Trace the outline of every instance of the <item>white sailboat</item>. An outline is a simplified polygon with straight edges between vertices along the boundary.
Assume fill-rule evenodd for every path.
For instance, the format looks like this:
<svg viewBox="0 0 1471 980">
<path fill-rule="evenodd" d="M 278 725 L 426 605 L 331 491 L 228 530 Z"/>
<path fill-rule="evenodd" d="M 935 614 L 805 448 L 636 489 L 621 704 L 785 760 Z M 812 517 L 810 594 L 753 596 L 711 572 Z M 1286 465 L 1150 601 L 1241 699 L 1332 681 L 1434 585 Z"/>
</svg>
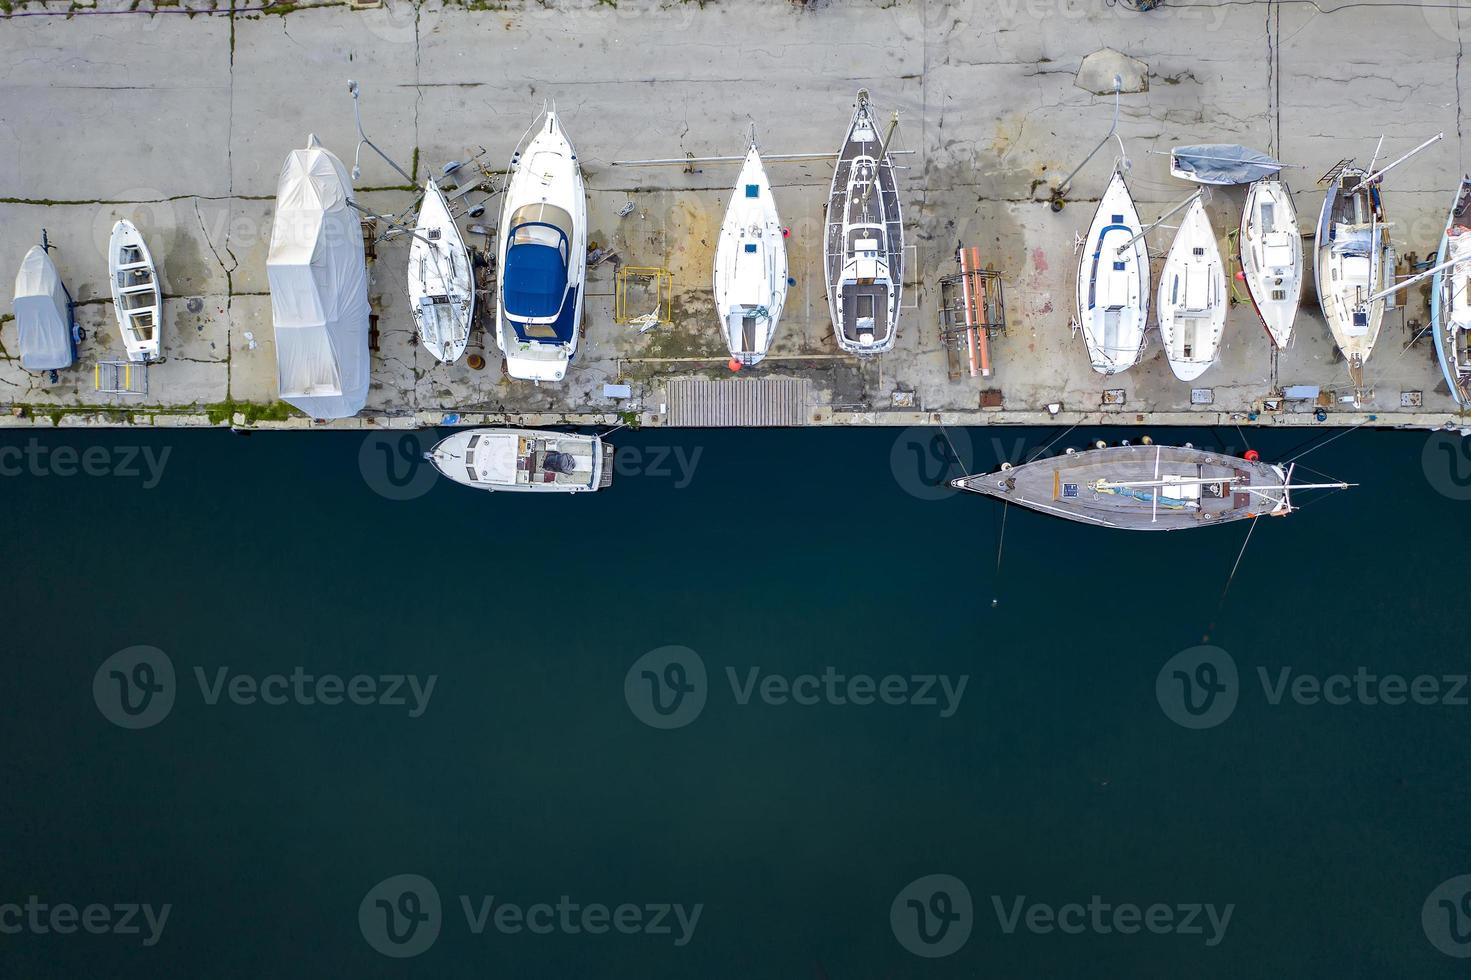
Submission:
<svg viewBox="0 0 1471 980">
<path fill-rule="evenodd" d="M 765 358 L 781 316 L 787 290 L 788 267 L 784 239 L 772 192 L 753 138 L 727 209 L 715 254 L 713 278 L 714 302 L 733 361 L 739 366 L 752 366 Z"/>
<path fill-rule="evenodd" d="M 534 137 L 512 156 L 499 233 L 499 301 L 497 305 L 497 343 L 505 356 L 507 373 L 513 378 L 536 381 L 561 381 L 577 350 L 585 297 L 587 246 L 586 194 L 578 160 L 554 110 L 547 110 L 533 127 Z"/>
<path fill-rule="evenodd" d="M 612 446 L 598 437 L 537 430 L 506 428 L 461 429 L 442 440 L 423 456 L 445 477 L 464 486 L 487 491 L 566 493 L 593 491 L 610 486 L 614 474 Z"/>
<path fill-rule="evenodd" d="M 1343 170 L 1326 194 L 1315 238 L 1315 273 L 1320 305 L 1336 343 L 1347 362 L 1350 375 L 1356 387 L 1363 385 L 1363 366 L 1373 350 L 1382 323 L 1384 300 L 1369 300 L 1387 284 L 1393 265 L 1378 188 L 1365 181 L 1366 171 L 1351 167 Z"/>
<path fill-rule="evenodd" d="M 1197 196 L 1187 209 L 1175 236 L 1160 279 L 1157 312 L 1158 325 L 1169 364 L 1176 377 L 1183 381 L 1194 381 L 1218 359 L 1227 311 L 1226 279 L 1217 241 L 1201 198 Z"/>
<path fill-rule="evenodd" d="M 892 350 L 896 339 L 902 290 L 904 245 L 901 210 L 892 161 L 880 137 L 866 91 L 860 91 L 856 108 L 836 164 L 826 211 L 824 246 L 829 304 L 836 340 L 842 350 L 862 356 Z"/>
<path fill-rule="evenodd" d="M 1076 290 L 1077 318 L 1092 360 L 1094 370 L 1106 376 L 1116 374 L 1136 364 L 1142 356 L 1148 312 L 1150 271 L 1147 250 L 1138 213 L 1121 172 L 1116 169 L 1096 212 L 1085 240 L 1077 275 Z"/>
<path fill-rule="evenodd" d="M 120 220 L 113 225 L 108 248 L 109 276 L 115 313 L 129 361 L 144 362 L 155 360 L 160 356 L 161 342 L 162 299 L 155 262 L 139 231 L 130 221 Z"/>
<path fill-rule="evenodd" d="M 1292 328 L 1299 307 L 1303 276 L 1303 245 L 1292 195 L 1285 182 L 1273 177 L 1254 181 L 1248 190 L 1239 233 L 1240 259 L 1249 295 L 1273 342 L 1279 348 L 1285 348 L 1290 341 Z"/>
<path fill-rule="evenodd" d="M 409 252 L 408 286 L 412 311 L 421 345 L 442 363 L 455 363 L 464 352 L 473 320 L 475 289 L 470 254 L 441 189 L 432 177 L 426 181 L 425 190 Z"/>
<path fill-rule="evenodd" d="M 1458 188 L 1449 213 L 1437 257 L 1439 264 L 1454 263 L 1448 268 L 1442 268 L 1435 272 L 1432 283 L 1430 316 L 1438 360 L 1452 396 L 1463 407 L 1471 405 L 1471 177 L 1464 177 Z"/>
</svg>

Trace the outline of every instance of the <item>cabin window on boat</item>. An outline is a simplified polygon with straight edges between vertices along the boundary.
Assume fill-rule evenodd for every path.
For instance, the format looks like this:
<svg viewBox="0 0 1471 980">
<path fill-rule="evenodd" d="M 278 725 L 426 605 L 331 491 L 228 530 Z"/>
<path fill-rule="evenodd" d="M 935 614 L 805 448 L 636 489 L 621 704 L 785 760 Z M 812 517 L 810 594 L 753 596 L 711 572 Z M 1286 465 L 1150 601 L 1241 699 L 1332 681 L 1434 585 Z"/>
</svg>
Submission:
<svg viewBox="0 0 1471 980">
<path fill-rule="evenodd" d="M 539 339 L 558 340 L 558 336 L 552 324 L 538 324 L 522 323 L 517 325 L 520 333 L 525 337 L 531 339 Z"/>
<path fill-rule="evenodd" d="M 538 203 L 518 208 L 511 216 L 511 226 L 514 230 L 510 245 L 527 244 L 539 244 L 560 248 L 566 240 L 570 239 L 572 232 L 572 218 L 566 210 L 552 205 Z"/>
</svg>

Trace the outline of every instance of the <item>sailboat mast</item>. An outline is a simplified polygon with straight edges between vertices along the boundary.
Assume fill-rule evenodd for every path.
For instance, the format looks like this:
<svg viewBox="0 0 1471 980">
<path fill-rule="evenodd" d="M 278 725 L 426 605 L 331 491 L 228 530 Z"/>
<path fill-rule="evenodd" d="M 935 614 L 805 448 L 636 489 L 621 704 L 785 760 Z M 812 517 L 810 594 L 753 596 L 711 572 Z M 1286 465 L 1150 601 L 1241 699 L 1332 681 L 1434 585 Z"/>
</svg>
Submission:
<svg viewBox="0 0 1471 980">
<path fill-rule="evenodd" d="M 1365 177 L 1363 183 L 1367 185 L 1378 181 L 1390 170 L 1407 160 L 1425 148 L 1444 138 L 1444 131 L 1428 139 L 1418 146 L 1395 160 L 1381 169 Z"/>
<path fill-rule="evenodd" d="M 899 114 L 896 110 L 892 116 L 888 129 L 881 143 L 876 160 L 874 179 L 866 185 L 859 202 L 858 209 L 862 212 L 874 187 L 878 182 L 878 167 L 882 166 L 887 157 L 889 143 L 897 128 L 899 120 Z"/>
</svg>

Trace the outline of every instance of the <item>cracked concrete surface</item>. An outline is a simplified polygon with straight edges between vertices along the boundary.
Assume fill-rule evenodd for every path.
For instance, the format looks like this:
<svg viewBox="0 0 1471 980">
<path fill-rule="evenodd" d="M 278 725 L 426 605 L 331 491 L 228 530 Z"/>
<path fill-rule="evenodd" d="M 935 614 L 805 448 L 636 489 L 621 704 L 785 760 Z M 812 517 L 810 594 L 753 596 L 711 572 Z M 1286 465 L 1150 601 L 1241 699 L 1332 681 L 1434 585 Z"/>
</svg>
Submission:
<svg viewBox="0 0 1471 980">
<path fill-rule="evenodd" d="M 239 0 L 187 14 L 157 12 L 0 17 L 0 270 L 13 270 L 45 226 L 88 335 L 79 364 L 56 381 L 19 369 L 7 288 L 0 305 L 0 404 L 106 423 L 90 409 L 121 409 L 161 425 L 204 421 L 207 406 L 275 403 L 276 378 L 265 264 L 277 172 L 286 154 L 313 133 L 350 165 L 356 140 L 346 79 L 360 80 L 367 132 L 418 178 L 480 145 L 499 169 L 543 102 L 555 100 L 587 172 L 591 240 L 614 247 L 625 264 L 669 267 L 675 277 L 675 324 L 644 335 L 612 322 L 613 267 L 592 272 L 584 344 L 566 384 L 537 387 L 504 379 L 492 338 L 478 330 L 469 348 L 486 356 L 485 369 L 438 365 L 415 344 L 404 287 L 405 243 L 382 243 L 369 272 L 379 335 L 366 417 L 377 424 L 431 423 L 452 412 L 471 418 L 590 421 L 635 408 L 656 425 L 669 376 L 726 372 L 709 293 L 709 265 L 734 166 L 615 168 L 615 159 L 739 154 L 751 123 L 768 153 L 829 151 L 840 141 L 856 89 L 868 87 L 879 110 L 899 109 L 907 235 L 913 248 L 906 310 L 896 351 L 869 363 L 835 355 L 821 277 L 822 209 L 831 169 L 821 160 L 770 165 L 796 279 L 772 356 L 755 374 L 810 376 L 817 394 L 813 422 L 1036 422 L 1058 401 L 1063 420 L 1219 423 L 1259 406 L 1277 382 L 1346 391 L 1349 382 L 1308 287 L 1294 342 L 1273 367 L 1266 335 L 1246 302 L 1232 310 L 1221 361 L 1197 383 L 1213 388 L 1214 404 L 1191 409 L 1190 386 L 1174 380 L 1155 337 L 1143 364 L 1112 380 L 1092 373 L 1082 341 L 1070 333 L 1075 233 L 1085 229 L 1115 153 L 1106 148 L 1074 182 L 1069 207 L 1055 215 L 1045 197 L 1108 128 L 1112 103 L 1073 84 L 1085 57 L 1107 47 L 1148 64 L 1148 90 L 1123 96 L 1120 126 L 1142 215 L 1149 221 L 1194 189 L 1169 177 L 1165 150 L 1181 142 L 1244 142 L 1289 161 L 1302 229 L 1311 230 L 1323 195 L 1313 180 L 1344 156 L 1367 163 L 1383 134 L 1382 162 L 1442 129 L 1448 138 L 1391 174 L 1384 194 L 1399 254 L 1433 252 L 1463 159 L 1461 68 L 1466 27 L 1458 9 L 1398 3 L 1358 4 L 1327 13 L 1306 2 L 1178 3 L 1140 14 L 1108 0 L 838 0 L 806 4 L 642 0 L 451 4 L 399 0 L 372 12 L 336 5 L 255 11 Z M 140 224 L 163 268 L 166 361 L 151 368 L 146 399 L 96 394 L 91 365 L 123 354 L 105 285 L 107 232 L 119 216 Z M 1368 369 L 1373 401 L 1361 410 L 1335 403 L 1336 420 L 1425 425 L 1459 423 L 1427 338 L 1412 343 L 1411 322 L 1427 323 L 1423 289 L 1390 314 Z M 958 243 L 976 246 L 1005 277 L 1009 331 L 995 343 L 995 379 L 949 381 L 937 337 L 938 285 Z M 365 151 L 360 199 L 376 212 L 399 212 L 413 199 L 396 173 Z M 1207 206 L 1222 242 L 1238 221 L 1245 189 L 1216 190 Z M 604 399 L 601 386 L 617 379 L 634 385 L 634 405 Z M 1003 411 L 979 409 L 981 387 L 1002 389 Z M 1124 388 L 1124 406 L 1102 410 L 1103 389 Z M 1399 408 L 1401 391 L 1423 391 L 1423 410 Z M 915 392 L 915 410 L 890 409 L 898 390 Z M 65 13 L 57 6 L 19 4 L 18 14 Z M 1301 411 L 1265 416 L 1262 421 L 1311 422 Z M 1156 257 L 1170 245 L 1164 229 L 1150 238 Z"/>
</svg>

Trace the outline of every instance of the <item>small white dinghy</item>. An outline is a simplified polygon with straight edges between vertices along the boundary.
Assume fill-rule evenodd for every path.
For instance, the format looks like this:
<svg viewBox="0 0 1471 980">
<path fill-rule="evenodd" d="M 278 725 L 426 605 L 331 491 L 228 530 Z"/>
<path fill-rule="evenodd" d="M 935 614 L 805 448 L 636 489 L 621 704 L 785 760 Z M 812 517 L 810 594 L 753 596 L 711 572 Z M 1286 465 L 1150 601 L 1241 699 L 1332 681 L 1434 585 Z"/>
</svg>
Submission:
<svg viewBox="0 0 1471 980">
<path fill-rule="evenodd" d="M 456 362 L 464 352 L 473 320 L 475 289 L 470 255 L 441 189 L 432 177 L 427 181 L 409 254 L 408 285 L 412 311 L 421 345 L 439 361 L 449 364 Z"/>
<path fill-rule="evenodd" d="M 143 362 L 158 360 L 161 349 L 162 300 L 156 265 L 139 231 L 130 221 L 120 220 L 113 225 L 108 248 L 109 272 L 113 302 L 126 352 L 130 361 Z"/>
<path fill-rule="evenodd" d="M 1201 197 L 1197 197 L 1187 209 L 1175 236 L 1160 279 L 1157 313 L 1160 334 L 1171 369 L 1181 381 L 1194 381 L 1218 359 L 1227 311 L 1226 279 L 1217 242 Z"/>
<path fill-rule="evenodd" d="M 1264 178 L 1251 184 L 1247 194 L 1239 233 L 1240 260 L 1249 295 L 1273 342 L 1280 349 L 1288 345 L 1300 301 L 1304 269 L 1302 237 L 1297 224 L 1297 216 L 1291 192 L 1284 182 L 1276 178 Z"/>
<path fill-rule="evenodd" d="M 571 493 L 600 490 L 610 485 L 613 477 L 613 447 L 597 436 L 576 435 L 552 431 L 508 428 L 477 428 L 457 431 L 439 442 L 423 456 L 446 478 L 471 488 L 488 491 Z"/>
<path fill-rule="evenodd" d="M 783 233 L 771 189 L 753 139 L 732 195 L 722 226 L 714 260 L 713 285 L 715 304 L 732 359 L 738 367 L 753 366 L 766 356 L 780 318 L 787 291 L 788 266 Z"/>
<path fill-rule="evenodd" d="M 1148 311 L 1150 271 L 1147 250 L 1138 213 L 1121 173 L 1117 169 L 1099 205 L 1085 240 L 1077 275 L 1076 291 L 1077 317 L 1090 354 L 1094 370 L 1108 377 L 1135 365 L 1142 357 Z"/>
</svg>

